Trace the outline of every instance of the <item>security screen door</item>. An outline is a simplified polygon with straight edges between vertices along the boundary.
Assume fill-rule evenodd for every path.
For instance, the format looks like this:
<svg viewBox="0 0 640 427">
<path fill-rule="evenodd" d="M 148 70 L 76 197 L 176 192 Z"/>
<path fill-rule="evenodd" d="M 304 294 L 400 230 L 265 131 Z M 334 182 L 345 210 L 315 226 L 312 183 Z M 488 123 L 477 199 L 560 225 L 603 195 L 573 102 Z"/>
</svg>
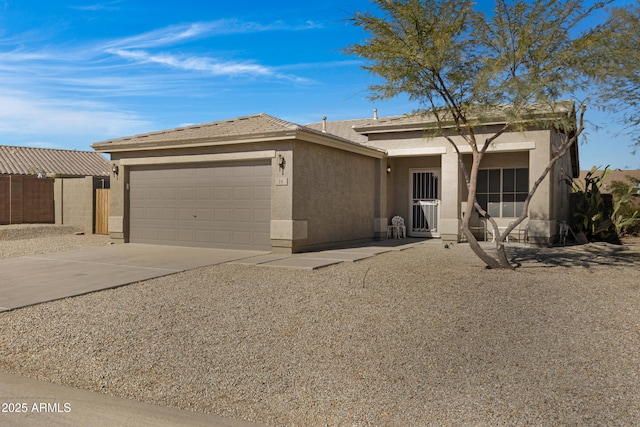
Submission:
<svg viewBox="0 0 640 427">
<path fill-rule="evenodd" d="M 410 224 L 409 235 L 417 237 L 440 237 L 438 228 L 440 212 L 440 194 L 439 171 L 427 169 L 410 170 L 411 189 L 410 210 Z"/>
</svg>

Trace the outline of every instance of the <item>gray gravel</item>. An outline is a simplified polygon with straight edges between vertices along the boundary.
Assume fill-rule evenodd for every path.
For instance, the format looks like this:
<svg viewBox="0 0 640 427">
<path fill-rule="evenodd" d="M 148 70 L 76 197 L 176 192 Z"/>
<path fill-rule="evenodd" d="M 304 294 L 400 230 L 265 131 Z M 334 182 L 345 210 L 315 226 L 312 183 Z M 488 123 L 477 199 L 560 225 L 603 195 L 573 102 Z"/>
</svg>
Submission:
<svg viewBox="0 0 640 427">
<path fill-rule="evenodd" d="M 514 271 L 485 270 L 465 244 L 446 249 L 439 245 L 427 245 L 310 272 L 229 264 L 202 268 L 123 287 L 0 314 L 0 370 L 127 398 L 281 426 L 333 426 L 518 425 L 621 426 L 640 425 L 640 246 L 636 242 L 623 252 L 597 246 L 551 249 L 510 248 L 510 253 L 522 267 Z M 0 253 L 8 247 L 0 241 Z"/>
<path fill-rule="evenodd" d="M 109 237 L 104 235 L 84 235 L 78 228 L 70 226 L 61 226 L 50 224 L 40 224 L 36 225 L 26 224 L 18 224 L 14 225 L 0 225 L 0 259 L 5 258 L 19 257 L 89 247 L 106 245 L 111 241 Z"/>
</svg>

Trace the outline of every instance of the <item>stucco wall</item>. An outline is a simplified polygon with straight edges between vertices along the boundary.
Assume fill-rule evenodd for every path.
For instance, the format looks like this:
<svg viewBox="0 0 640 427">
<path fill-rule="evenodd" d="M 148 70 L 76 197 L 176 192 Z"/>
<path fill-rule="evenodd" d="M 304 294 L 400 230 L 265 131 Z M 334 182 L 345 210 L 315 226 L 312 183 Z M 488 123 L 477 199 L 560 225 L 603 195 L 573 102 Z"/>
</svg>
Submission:
<svg viewBox="0 0 640 427">
<path fill-rule="evenodd" d="M 294 250 L 298 251 L 351 241 L 370 239 L 374 237 L 376 209 L 376 203 L 379 199 L 376 195 L 376 159 L 319 145 L 298 141 L 294 144 L 293 157 L 293 221 L 306 221 L 307 237 L 294 242 Z"/>
<path fill-rule="evenodd" d="M 550 199 L 550 213 L 549 218 L 551 222 L 550 237 L 552 242 L 556 240 L 559 229 L 558 224 L 559 221 L 568 221 L 570 214 L 570 198 L 572 190 L 572 186 L 565 181 L 567 180 L 572 181 L 572 171 L 571 156 L 570 151 L 557 162 L 549 173 L 550 179 L 551 192 L 554 196 Z M 553 131 L 551 137 L 551 155 L 553 155 L 557 146 L 566 140 L 567 136 L 556 131 Z"/>
<path fill-rule="evenodd" d="M 94 232 L 95 210 L 95 188 L 109 188 L 109 179 L 102 181 L 93 177 L 85 177 L 83 178 L 55 178 L 54 192 L 56 215 L 56 224 L 63 225 L 69 225 L 81 228 L 85 233 L 90 234 Z"/>
</svg>

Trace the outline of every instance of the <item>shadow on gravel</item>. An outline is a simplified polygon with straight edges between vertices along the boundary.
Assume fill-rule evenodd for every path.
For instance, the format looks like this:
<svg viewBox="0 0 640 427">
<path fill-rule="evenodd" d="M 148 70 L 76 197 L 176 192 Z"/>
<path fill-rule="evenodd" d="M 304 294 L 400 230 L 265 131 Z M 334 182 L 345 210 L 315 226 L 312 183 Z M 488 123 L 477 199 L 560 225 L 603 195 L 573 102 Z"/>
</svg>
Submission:
<svg viewBox="0 0 640 427">
<path fill-rule="evenodd" d="M 604 266 L 615 267 L 640 267 L 640 246 L 635 245 L 616 245 L 597 243 L 591 243 L 584 245 L 576 245 L 557 247 L 543 248 L 519 246 L 513 246 L 506 248 L 511 261 L 517 268 L 546 267 L 580 267 L 587 268 Z"/>
</svg>

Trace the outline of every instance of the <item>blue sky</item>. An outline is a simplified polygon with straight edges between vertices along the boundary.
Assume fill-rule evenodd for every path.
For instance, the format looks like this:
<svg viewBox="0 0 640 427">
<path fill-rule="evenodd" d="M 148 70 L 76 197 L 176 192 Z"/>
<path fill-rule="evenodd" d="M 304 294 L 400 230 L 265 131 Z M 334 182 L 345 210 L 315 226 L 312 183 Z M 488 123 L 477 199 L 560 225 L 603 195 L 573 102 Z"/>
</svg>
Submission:
<svg viewBox="0 0 640 427">
<path fill-rule="evenodd" d="M 345 56 L 341 51 L 347 45 L 364 40 L 364 33 L 345 22 L 354 12 L 372 9 L 368 0 L 326 0 L 318 2 L 213 1 L 119 0 L 0 0 L 0 144 L 85 150 L 90 150 L 91 143 L 111 138 L 264 112 L 300 124 L 320 121 L 325 114 L 330 120 L 370 117 L 375 107 L 381 116 L 403 114 L 418 107 L 404 98 L 372 104 L 367 98 L 367 87 L 375 80 L 364 71 L 358 58 Z M 599 131 L 589 129 L 589 142 L 581 147 L 581 168 L 610 164 L 614 167 L 640 169 L 640 154 L 631 156 L 630 137 L 616 136 L 615 117 L 606 117 L 592 111 L 587 117 L 605 128 Z"/>
</svg>

